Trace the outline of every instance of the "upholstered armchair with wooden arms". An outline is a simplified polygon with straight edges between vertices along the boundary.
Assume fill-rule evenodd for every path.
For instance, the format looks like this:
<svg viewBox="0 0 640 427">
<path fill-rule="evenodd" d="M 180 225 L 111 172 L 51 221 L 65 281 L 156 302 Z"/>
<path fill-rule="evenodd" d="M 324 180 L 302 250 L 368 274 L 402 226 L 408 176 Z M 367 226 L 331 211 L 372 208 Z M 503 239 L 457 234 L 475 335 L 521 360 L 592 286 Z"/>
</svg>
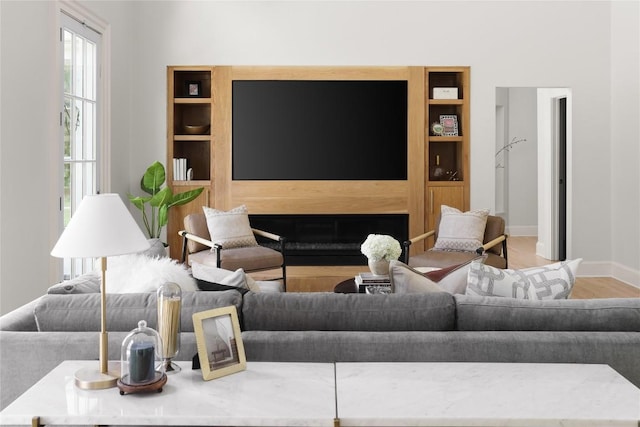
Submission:
<svg viewBox="0 0 640 427">
<path fill-rule="evenodd" d="M 433 267 L 442 268 L 463 263 L 483 254 L 487 255 L 485 264 L 503 269 L 508 268 L 507 243 L 507 236 L 505 233 L 505 222 L 502 217 L 488 215 L 484 233 L 483 244 L 473 251 L 442 250 L 431 248 L 422 253 L 411 256 L 409 256 L 410 245 L 419 242 L 433 236 L 435 241 L 437 240 L 441 217 L 438 216 L 435 229 L 410 239 L 404 242 L 404 262 L 412 267 Z"/>
<path fill-rule="evenodd" d="M 189 265 L 194 262 L 233 271 L 242 268 L 246 273 L 275 269 L 282 269 L 282 277 L 274 278 L 274 280 L 282 279 L 284 291 L 286 289 L 286 273 L 285 238 L 275 234 L 260 230 L 251 228 L 251 230 L 255 236 L 261 236 L 277 243 L 278 250 L 255 244 L 244 246 L 226 248 L 221 244 L 212 241 L 208 226 L 206 217 L 204 213 L 189 214 L 184 219 L 185 229 L 177 232 L 183 239 L 182 262 L 188 261 Z"/>
</svg>

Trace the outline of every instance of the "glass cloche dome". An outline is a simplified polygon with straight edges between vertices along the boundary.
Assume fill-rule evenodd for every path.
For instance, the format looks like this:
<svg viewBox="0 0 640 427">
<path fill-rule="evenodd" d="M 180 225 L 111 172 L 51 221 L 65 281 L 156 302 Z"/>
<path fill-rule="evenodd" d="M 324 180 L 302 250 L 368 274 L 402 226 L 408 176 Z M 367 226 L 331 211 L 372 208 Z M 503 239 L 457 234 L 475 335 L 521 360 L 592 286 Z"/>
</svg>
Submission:
<svg viewBox="0 0 640 427">
<path fill-rule="evenodd" d="M 121 394 L 145 391 L 162 391 L 162 385 L 167 382 L 162 361 L 162 341 L 158 333 L 154 329 L 147 327 L 146 320 L 139 320 L 137 328 L 127 335 L 123 341 L 121 349 L 121 374 L 118 384 Z"/>
</svg>

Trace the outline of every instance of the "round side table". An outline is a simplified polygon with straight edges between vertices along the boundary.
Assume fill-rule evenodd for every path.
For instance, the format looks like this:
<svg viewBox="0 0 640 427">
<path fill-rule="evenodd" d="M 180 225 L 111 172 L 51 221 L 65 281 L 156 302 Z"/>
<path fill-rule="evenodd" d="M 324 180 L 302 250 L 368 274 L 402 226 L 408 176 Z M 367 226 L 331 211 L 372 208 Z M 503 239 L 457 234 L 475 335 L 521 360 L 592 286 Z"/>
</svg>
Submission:
<svg viewBox="0 0 640 427">
<path fill-rule="evenodd" d="M 337 284 L 334 288 L 334 293 L 358 293 L 358 290 L 354 278 L 352 278 L 343 281 Z"/>
</svg>

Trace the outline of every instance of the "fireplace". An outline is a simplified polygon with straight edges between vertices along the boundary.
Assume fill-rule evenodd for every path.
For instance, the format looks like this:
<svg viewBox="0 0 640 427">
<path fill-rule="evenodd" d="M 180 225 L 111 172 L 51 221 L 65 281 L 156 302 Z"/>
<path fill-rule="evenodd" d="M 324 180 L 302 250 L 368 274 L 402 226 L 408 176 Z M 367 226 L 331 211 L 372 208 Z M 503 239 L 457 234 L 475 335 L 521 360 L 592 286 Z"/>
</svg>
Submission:
<svg viewBox="0 0 640 427">
<path fill-rule="evenodd" d="M 393 236 L 401 243 L 408 238 L 408 214 L 262 214 L 250 216 L 251 227 L 271 232 L 286 237 L 286 247 L 287 265 L 365 265 L 367 261 L 365 256 L 360 252 L 360 246 L 369 234 L 387 234 Z M 276 247 L 271 241 L 258 239 L 260 245 Z"/>
</svg>

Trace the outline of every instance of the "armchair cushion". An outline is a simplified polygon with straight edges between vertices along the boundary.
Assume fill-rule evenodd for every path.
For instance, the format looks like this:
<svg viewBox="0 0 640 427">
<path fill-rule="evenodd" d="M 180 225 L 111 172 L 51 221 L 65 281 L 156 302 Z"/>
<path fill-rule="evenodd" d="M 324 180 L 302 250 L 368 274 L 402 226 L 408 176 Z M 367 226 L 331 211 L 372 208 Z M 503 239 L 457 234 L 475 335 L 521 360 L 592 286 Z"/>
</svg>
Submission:
<svg viewBox="0 0 640 427">
<path fill-rule="evenodd" d="M 438 250 L 474 251 L 483 244 L 487 219 L 489 212 L 487 209 L 464 212 L 452 207 L 442 205 L 440 222 L 437 237 L 434 248 Z"/>
<path fill-rule="evenodd" d="M 258 245 L 250 225 L 247 208 L 244 204 L 228 211 L 222 211 L 204 206 L 203 208 L 210 237 L 212 242 L 221 245 L 224 249 Z"/>
<path fill-rule="evenodd" d="M 221 253 L 221 263 L 220 268 L 233 271 L 242 268 L 246 271 L 262 270 L 272 268 L 279 268 L 283 263 L 283 257 L 281 253 L 270 248 L 259 246 L 250 246 L 252 247 L 225 249 Z M 198 263 L 216 267 L 216 260 L 215 253 L 207 250 L 199 252 L 189 255 L 189 263 Z"/>
</svg>

